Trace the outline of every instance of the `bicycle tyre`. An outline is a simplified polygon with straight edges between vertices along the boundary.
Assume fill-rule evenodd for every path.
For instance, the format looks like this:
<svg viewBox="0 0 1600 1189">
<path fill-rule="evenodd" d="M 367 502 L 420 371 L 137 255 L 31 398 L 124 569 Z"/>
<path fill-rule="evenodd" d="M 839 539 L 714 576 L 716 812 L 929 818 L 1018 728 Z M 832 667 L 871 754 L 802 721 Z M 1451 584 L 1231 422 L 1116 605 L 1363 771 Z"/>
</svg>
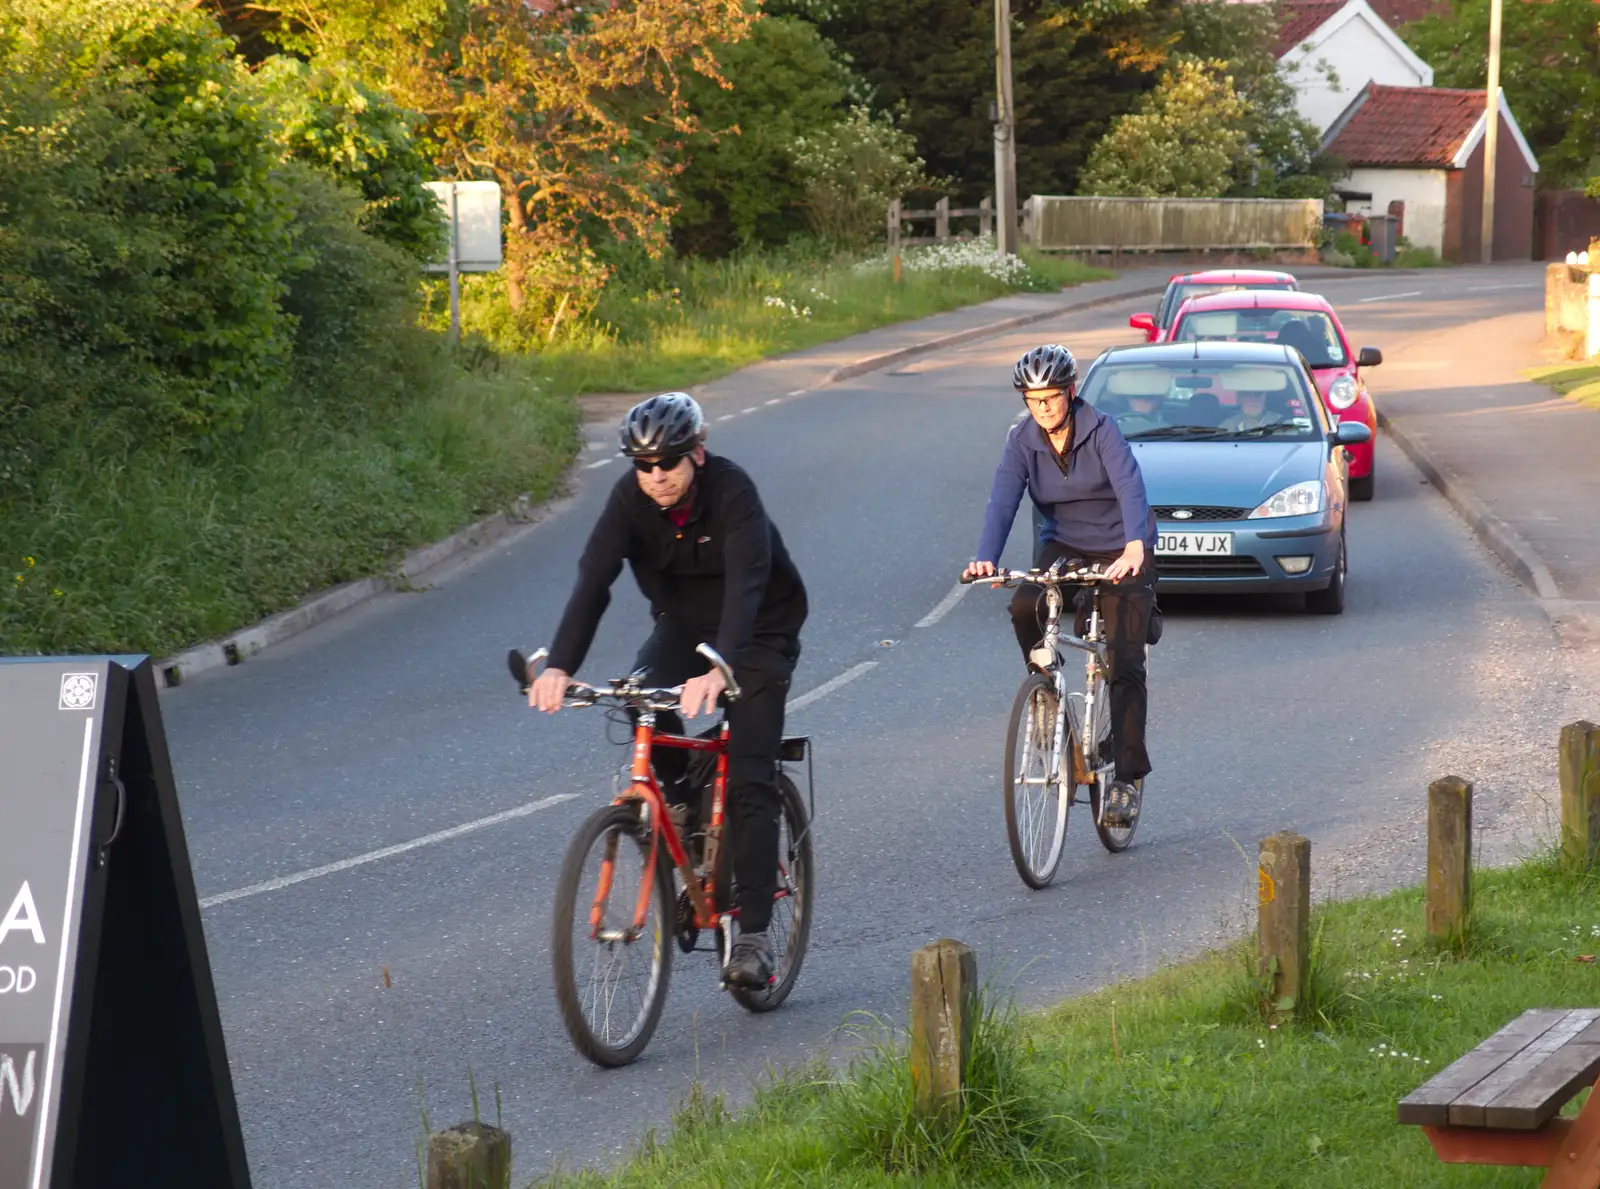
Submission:
<svg viewBox="0 0 1600 1189">
<path fill-rule="evenodd" d="M 663 851 L 648 874 L 653 884 L 645 932 L 637 941 L 590 944 L 648 948 L 651 974 L 630 1029 L 617 1041 L 598 1032 L 585 1013 L 574 950 L 574 926 L 579 924 L 579 896 L 594 885 L 584 883 L 585 863 L 597 845 L 605 848 L 608 836 L 614 835 L 618 849 L 631 845 L 639 851 L 639 879 L 650 856 L 651 833 L 633 806 L 613 804 L 601 808 L 584 821 L 568 846 L 557 885 L 552 924 L 552 960 L 557 1002 L 565 1029 L 577 1050 L 598 1066 L 611 1068 L 629 1064 L 639 1056 L 653 1035 L 666 1001 L 670 976 L 676 907 L 670 872 Z M 613 898 L 630 922 L 638 885 L 633 879 L 614 882 Z M 586 931 L 589 903 L 582 903 Z"/>
<path fill-rule="evenodd" d="M 1056 774 L 1054 799 L 1049 795 L 1047 782 L 1045 796 L 1035 812 L 1031 807 L 1019 817 L 1018 804 L 1019 734 L 1028 729 L 1035 706 L 1041 703 L 1047 706 L 1052 725 L 1058 712 L 1059 701 L 1053 682 L 1043 674 L 1030 672 L 1019 688 L 1011 712 L 1006 735 L 1003 781 L 1005 818 L 1008 841 L 1015 867 L 1025 884 L 1036 890 L 1048 886 L 1058 869 L 1064 848 L 1071 789 L 1059 768 Z M 1050 846 L 1043 853 L 1025 844 L 1039 841 L 1038 828 L 1051 830 Z M 1024 779 L 1038 757 L 1035 751 L 1024 769 Z M 1048 765 L 1046 754 L 1038 766 Z M 1020 794 L 1026 796 L 1027 788 L 1024 784 Z M 1063 748 L 1071 743 L 1068 735 Z"/>
<path fill-rule="evenodd" d="M 780 772 L 776 782 L 780 799 L 780 827 L 787 835 L 787 846 L 780 835 L 780 856 L 787 864 L 790 893 L 777 899 L 774 906 L 774 925 L 785 901 L 790 905 L 790 925 L 781 946 L 770 926 L 768 932 L 773 947 L 774 981 L 763 991 L 730 986 L 729 992 L 741 1006 L 754 1013 L 773 1011 L 785 1001 L 798 978 L 808 944 L 814 886 L 813 852 L 810 825 L 804 801 L 792 780 Z"/>
</svg>

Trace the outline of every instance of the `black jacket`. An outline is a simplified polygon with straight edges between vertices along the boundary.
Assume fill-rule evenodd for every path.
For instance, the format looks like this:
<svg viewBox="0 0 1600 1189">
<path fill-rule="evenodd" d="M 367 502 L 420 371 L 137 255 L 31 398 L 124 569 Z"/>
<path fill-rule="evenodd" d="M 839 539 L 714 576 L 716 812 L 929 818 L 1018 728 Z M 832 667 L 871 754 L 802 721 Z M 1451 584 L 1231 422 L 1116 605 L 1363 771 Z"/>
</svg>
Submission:
<svg viewBox="0 0 1600 1189">
<path fill-rule="evenodd" d="M 632 470 L 616 483 L 582 554 L 577 583 L 564 612 L 549 657 L 549 666 L 574 674 L 583 662 L 610 597 L 610 588 L 626 559 L 655 616 L 665 615 L 714 647 L 730 664 L 738 667 L 744 647 L 759 636 L 778 644 L 796 640 L 808 612 L 805 588 L 776 528 L 767 517 L 754 483 L 740 467 L 728 460 L 708 453 L 694 483 L 689 520 L 679 529 L 666 512 L 641 491 Z"/>
</svg>

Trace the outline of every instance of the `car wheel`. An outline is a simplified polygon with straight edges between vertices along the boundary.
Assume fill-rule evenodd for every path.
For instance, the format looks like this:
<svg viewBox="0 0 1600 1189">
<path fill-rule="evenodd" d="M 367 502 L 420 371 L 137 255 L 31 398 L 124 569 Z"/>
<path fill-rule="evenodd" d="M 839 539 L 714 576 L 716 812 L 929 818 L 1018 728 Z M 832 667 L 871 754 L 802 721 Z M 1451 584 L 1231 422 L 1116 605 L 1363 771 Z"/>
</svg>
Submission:
<svg viewBox="0 0 1600 1189">
<path fill-rule="evenodd" d="M 1349 480 L 1349 490 L 1350 498 L 1354 501 L 1370 501 L 1374 498 L 1375 490 L 1375 463 L 1374 471 L 1365 476 L 1353 477 Z"/>
<path fill-rule="evenodd" d="M 1344 533 L 1341 531 L 1339 551 L 1333 577 L 1329 585 L 1321 590 L 1309 592 L 1304 596 L 1307 612 L 1323 615 L 1337 615 L 1343 612 L 1345 604 L 1345 591 L 1347 568 L 1347 551 Z"/>
</svg>

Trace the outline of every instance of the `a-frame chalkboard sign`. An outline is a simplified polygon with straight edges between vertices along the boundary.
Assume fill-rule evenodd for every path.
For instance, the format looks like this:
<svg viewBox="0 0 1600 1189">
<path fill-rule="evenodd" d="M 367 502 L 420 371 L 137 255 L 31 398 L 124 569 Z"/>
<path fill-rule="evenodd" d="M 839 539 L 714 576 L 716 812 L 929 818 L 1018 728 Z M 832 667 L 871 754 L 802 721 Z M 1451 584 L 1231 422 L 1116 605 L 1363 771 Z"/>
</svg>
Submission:
<svg viewBox="0 0 1600 1189">
<path fill-rule="evenodd" d="M 0 659 L 0 1189 L 248 1189 L 248 1170 L 187 848 L 182 829 L 151 662 L 143 657 Z"/>
</svg>

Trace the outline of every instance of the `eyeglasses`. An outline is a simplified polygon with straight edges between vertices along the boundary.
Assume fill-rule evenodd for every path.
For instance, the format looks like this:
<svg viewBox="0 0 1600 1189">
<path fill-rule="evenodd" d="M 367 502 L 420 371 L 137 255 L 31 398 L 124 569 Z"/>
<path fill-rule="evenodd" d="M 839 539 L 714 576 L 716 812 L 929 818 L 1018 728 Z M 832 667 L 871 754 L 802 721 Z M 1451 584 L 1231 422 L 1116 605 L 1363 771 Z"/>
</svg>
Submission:
<svg viewBox="0 0 1600 1189">
<path fill-rule="evenodd" d="M 1026 404 L 1038 407 L 1045 407 L 1057 400 L 1064 398 L 1067 393 L 1063 390 L 1042 390 L 1036 394 L 1030 393 L 1025 393 L 1022 398 Z"/>
<path fill-rule="evenodd" d="M 643 458 L 633 458 L 633 466 L 638 472 L 647 474 L 659 468 L 666 473 L 676 469 L 686 456 L 680 455 L 651 460 Z"/>
</svg>

